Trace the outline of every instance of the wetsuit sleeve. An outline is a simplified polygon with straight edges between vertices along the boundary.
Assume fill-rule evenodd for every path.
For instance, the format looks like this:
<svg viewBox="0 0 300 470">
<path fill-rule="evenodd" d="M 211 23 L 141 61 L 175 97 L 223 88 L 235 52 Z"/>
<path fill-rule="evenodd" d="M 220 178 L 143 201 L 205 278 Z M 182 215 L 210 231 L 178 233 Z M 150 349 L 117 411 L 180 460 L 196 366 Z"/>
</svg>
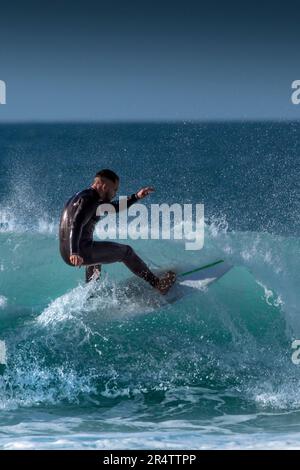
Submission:
<svg viewBox="0 0 300 470">
<path fill-rule="evenodd" d="M 83 227 L 86 225 L 86 224 L 92 217 L 94 215 L 95 207 L 94 201 L 86 197 L 82 197 L 76 202 L 77 208 L 72 219 L 70 234 L 70 254 L 72 255 L 74 254 L 79 255 L 79 244 Z"/>
<path fill-rule="evenodd" d="M 133 204 L 138 201 L 136 194 L 132 194 L 132 195 L 127 197 L 127 208 L 128 208 Z M 119 201 L 114 201 L 110 203 L 115 207 L 116 212 L 119 212 L 120 207 L 119 206 Z"/>
</svg>

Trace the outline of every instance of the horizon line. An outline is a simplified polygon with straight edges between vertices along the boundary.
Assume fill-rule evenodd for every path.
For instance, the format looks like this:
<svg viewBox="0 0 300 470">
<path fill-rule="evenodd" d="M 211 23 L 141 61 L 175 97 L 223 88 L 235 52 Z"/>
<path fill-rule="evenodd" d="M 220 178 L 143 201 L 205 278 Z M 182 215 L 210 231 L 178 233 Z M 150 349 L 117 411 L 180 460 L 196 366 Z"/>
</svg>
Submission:
<svg viewBox="0 0 300 470">
<path fill-rule="evenodd" d="M 7 120 L 5 121 L 0 119 L 0 125 L 18 125 L 35 124 L 33 125 L 42 124 L 40 125 L 49 124 L 161 124 L 186 124 L 209 123 L 253 123 L 257 122 L 288 123 L 300 123 L 300 117 L 295 119 L 289 118 L 233 118 L 229 119 L 215 118 L 210 118 L 206 119 L 202 118 L 198 119 L 145 119 L 141 120 L 135 119 L 116 119 L 82 120 L 78 119 L 70 120 L 72 119 L 62 120 L 58 119 L 56 120 L 52 119 L 34 120 Z"/>
</svg>

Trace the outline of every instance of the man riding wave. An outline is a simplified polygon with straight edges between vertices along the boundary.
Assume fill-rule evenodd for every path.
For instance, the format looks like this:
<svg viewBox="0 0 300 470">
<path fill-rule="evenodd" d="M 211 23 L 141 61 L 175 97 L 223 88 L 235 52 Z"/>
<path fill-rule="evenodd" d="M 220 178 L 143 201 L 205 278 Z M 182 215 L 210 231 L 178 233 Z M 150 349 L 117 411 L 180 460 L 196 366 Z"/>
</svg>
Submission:
<svg viewBox="0 0 300 470">
<path fill-rule="evenodd" d="M 142 278 L 162 294 L 166 294 L 177 278 L 173 271 L 168 271 L 160 278 L 155 275 L 129 245 L 106 241 L 93 241 L 93 234 L 96 224 L 100 218 L 97 214 L 98 205 L 112 203 L 117 213 L 119 209 L 119 202 L 111 202 L 119 189 L 119 176 L 111 170 L 103 169 L 96 174 L 93 183 L 89 188 L 77 193 L 68 200 L 62 212 L 59 229 L 60 249 L 61 256 L 67 264 L 74 266 L 86 265 L 86 281 L 99 278 L 102 264 L 106 264 L 118 262 L 123 262 L 133 273 Z M 127 208 L 155 190 L 151 187 L 145 187 L 127 198 Z"/>
</svg>

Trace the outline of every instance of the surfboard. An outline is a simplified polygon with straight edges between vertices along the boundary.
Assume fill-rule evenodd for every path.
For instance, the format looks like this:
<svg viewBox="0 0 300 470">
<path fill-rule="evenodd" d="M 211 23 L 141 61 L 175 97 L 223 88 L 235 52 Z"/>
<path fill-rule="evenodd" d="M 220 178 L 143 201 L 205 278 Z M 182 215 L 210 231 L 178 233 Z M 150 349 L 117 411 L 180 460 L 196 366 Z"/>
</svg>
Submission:
<svg viewBox="0 0 300 470">
<path fill-rule="evenodd" d="M 117 291 L 113 294 L 122 301 L 122 298 L 131 299 L 142 306 L 148 306 L 155 309 L 167 304 L 171 304 L 180 300 L 185 297 L 198 292 L 203 291 L 211 284 L 219 279 L 230 270 L 233 266 L 224 260 L 220 259 L 204 265 L 195 266 L 190 266 L 190 270 L 186 265 L 184 271 L 174 265 L 163 269 L 156 270 L 155 274 L 159 276 L 169 270 L 174 270 L 177 274 L 177 280 L 166 295 L 162 295 L 148 284 L 137 276 L 133 276 L 119 283 Z"/>
<path fill-rule="evenodd" d="M 231 269 L 233 265 L 222 259 L 218 259 L 207 264 L 197 266 L 199 267 L 185 265 L 184 270 L 177 266 L 168 266 L 163 269 L 155 270 L 155 274 L 159 276 L 169 270 L 173 270 L 177 275 L 177 280 L 166 295 L 162 295 L 142 279 L 134 275 L 118 283 L 118 288 L 112 287 L 112 294 L 117 302 L 121 305 L 129 300 L 135 305 L 137 310 L 156 310 L 161 308 L 165 305 L 172 304 L 190 295 L 205 291 L 208 286 L 219 279 Z M 95 286 L 88 297 L 88 301 L 96 298 L 102 294 L 101 284 L 96 281 Z"/>
<path fill-rule="evenodd" d="M 206 287 L 219 279 L 229 271 L 234 266 L 222 259 L 220 259 L 210 263 L 192 268 L 183 272 L 177 273 L 177 279 L 175 283 L 164 297 L 169 304 L 177 301 L 188 295 L 192 294 L 198 291 L 203 291 Z"/>
</svg>

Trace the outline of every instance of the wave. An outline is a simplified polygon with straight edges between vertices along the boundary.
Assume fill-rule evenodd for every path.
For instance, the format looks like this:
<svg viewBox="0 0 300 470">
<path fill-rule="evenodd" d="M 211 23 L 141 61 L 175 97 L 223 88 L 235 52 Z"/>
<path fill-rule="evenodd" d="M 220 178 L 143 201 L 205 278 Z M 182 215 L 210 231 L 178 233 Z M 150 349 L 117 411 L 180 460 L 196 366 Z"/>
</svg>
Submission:
<svg viewBox="0 0 300 470">
<path fill-rule="evenodd" d="M 99 284 L 86 286 L 82 282 L 83 272 L 67 266 L 61 261 L 57 252 L 57 238 L 52 234 L 39 231 L 6 231 L 0 234 L 1 283 L 0 288 L 2 303 L 0 311 L 1 327 L 0 339 L 5 341 L 7 349 L 7 365 L 0 379 L 1 398 L 0 407 L 5 408 L 43 404 L 79 403 L 94 403 L 98 406 L 106 400 L 118 400 L 130 397 L 154 395 L 158 401 L 160 394 L 172 391 L 182 397 L 182 388 L 208 389 L 244 397 L 251 403 L 264 407 L 297 407 L 300 403 L 299 383 L 296 366 L 291 362 L 291 339 L 297 337 L 299 325 L 297 315 L 299 275 L 298 263 L 299 239 L 285 238 L 266 233 L 230 232 L 224 220 L 213 220 L 206 225 L 205 248 L 198 253 L 185 251 L 183 241 L 136 241 L 133 246 L 152 267 L 164 266 L 168 263 L 178 266 L 195 266 L 224 256 L 236 266 L 216 283 L 173 305 L 168 305 L 141 281 L 136 280 L 140 294 L 137 298 L 131 294 L 127 283 L 128 271 L 121 265 L 106 267 L 106 273 Z"/>
<path fill-rule="evenodd" d="M 57 232 L 57 223 L 54 218 L 44 217 L 38 217 L 28 221 L 26 216 L 23 214 L 22 218 L 12 214 L 11 208 L 6 209 L 2 208 L 0 211 L 0 233 L 16 233 L 35 232 L 43 234 L 53 234 Z"/>
</svg>

